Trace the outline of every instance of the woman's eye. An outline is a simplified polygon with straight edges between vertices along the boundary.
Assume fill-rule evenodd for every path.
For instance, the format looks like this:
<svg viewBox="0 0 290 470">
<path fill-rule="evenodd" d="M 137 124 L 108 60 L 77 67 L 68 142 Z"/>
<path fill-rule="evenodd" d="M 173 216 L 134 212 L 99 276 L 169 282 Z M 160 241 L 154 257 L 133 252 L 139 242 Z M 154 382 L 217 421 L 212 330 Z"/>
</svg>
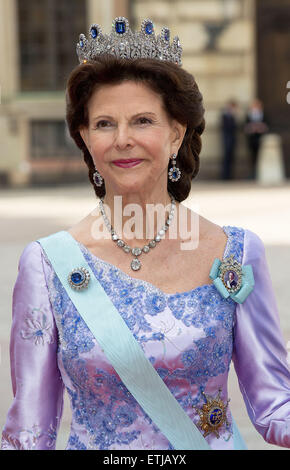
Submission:
<svg viewBox="0 0 290 470">
<path fill-rule="evenodd" d="M 142 117 L 137 120 L 142 124 L 152 123 L 153 122 L 149 119 L 145 117 Z"/>
<path fill-rule="evenodd" d="M 95 129 L 106 128 L 110 126 L 111 124 L 111 122 L 110 121 L 102 120 L 103 121 L 99 121 L 95 126 Z M 145 117 L 142 117 L 137 119 L 137 123 L 142 124 L 149 124 L 153 122 L 149 119 Z"/>
<path fill-rule="evenodd" d="M 95 127 L 97 128 L 101 128 L 108 127 L 107 124 L 110 124 L 109 121 L 101 120 L 103 121 L 99 121 L 96 125 Z"/>
</svg>

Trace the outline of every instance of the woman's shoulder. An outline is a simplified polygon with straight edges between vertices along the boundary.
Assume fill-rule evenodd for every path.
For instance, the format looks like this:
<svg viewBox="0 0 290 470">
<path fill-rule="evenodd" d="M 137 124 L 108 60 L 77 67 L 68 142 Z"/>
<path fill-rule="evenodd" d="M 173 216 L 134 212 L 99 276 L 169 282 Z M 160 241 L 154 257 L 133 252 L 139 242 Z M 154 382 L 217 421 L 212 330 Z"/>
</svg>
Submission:
<svg viewBox="0 0 290 470">
<path fill-rule="evenodd" d="M 22 250 L 19 257 L 18 262 L 17 271 L 18 269 L 18 275 L 21 279 L 25 280 L 25 283 L 34 282 L 40 284 L 44 283 L 42 282 L 47 279 L 48 272 L 50 272 L 51 266 L 40 243 L 36 239 L 27 243 Z"/>
<path fill-rule="evenodd" d="M 41 238 L 47 238 L 52 237 L 61 232 L 54 232 L 44 237 L 40 237 L 27 243 L 22 250 L 19 258 L 18 265 L 18 269 L 26 270 L 33 269 L 37 269 L 38 271 L 42 270 L 47 271 L 47 266 L 51 268 L 51 263 L 41 242 Z"/>
<path fill-rule="evenodd" d="M 245 242 L 249 242 L 258 244 L 263 244 L 262 238 L 254 231 L 248 228 L 242 226 L 236 225 L 219 225 L 209 221 L 206 221 L 210 223 L 207 224 L 208 230 L 215 234 L 219 234 L 221 232 L 225 233 L 228 237 L 230 236 L 236 239 L 242 240 Z"/>
<path fill-rule="evenodd" d="M 36 240 L 34 240 L 29 242 L 24 246 L 19 259 L 19 265 L 23 265 L 34 264 L 32 263 L 37 262 L 41 259 L 42 253 L 42 249 L 40 243 Z"/>
<path fill-rule="evenodd" d="M 208 239 L 216 241 L 216 244 L 219 240 L 222 244 L 222 242 L 236 241 L 235 242 L 243 240 L 245 232 L 245 228 L 239 226 L 229 225 L 220 225 L 210 220 L 203 217 L 204 216 L 199 216 L 199 231 L 201 239 Z"/>
<path fill-rule="evenodd" d="M 245 248 L 250 246 L 256 250 L 261 251 L 261 249 L 264 249 L 264 243 L 260 235 L 254 231 L 248 228 L 239 226 L 230 225 L 226 225 L 222 228 L 227 234 L 231 236 L 237 241 L 241 242 Z"/>
<path fill-rule="evenodd" d="M 219 225 L 209 220 L 202 217 L 201 219 L 200 230 L 201 236 L 212 238 L 214 238 L 222 243 L 223 238 L 226 237 L 225 250 L 225 256 L 233 255 L 241 259 L 243 258 L 245 253 L 250 254 L 252 259 L 259 259 L 265 252 L 265 245 L 260 235 L 251 229 L 237 225 Z"/>
</svg>

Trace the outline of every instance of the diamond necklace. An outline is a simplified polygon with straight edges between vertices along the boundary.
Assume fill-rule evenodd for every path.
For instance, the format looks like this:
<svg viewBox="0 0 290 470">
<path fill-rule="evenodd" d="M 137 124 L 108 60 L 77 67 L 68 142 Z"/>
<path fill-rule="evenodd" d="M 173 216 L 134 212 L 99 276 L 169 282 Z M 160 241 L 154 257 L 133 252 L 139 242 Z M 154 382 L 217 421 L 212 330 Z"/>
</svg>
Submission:
<svg viewBox="0 0 290 470">
<path fill-rule="evenodd" d="M 105 213 L 104 207 L 103 205 L 104 197 L 100 198 L 99 207 L 105 223 L 111 235 L 112 240 L 116 243 L 118 247 L 122 248 L 125 253 L 131 253 L 135 257 L 131 262 L 131 268 L 135 271 L 140 270 L 141 266 L 141 261 L 137 258 L 143 253 L 148 253 L 150 249 L 154 248 L 158 242 L 160 242 L 162 237 L 168 229 L 174 215 L 176 203 L 174 197 L 170 194 L 171 200 L 171 206 L 169 214 L 165 224 L 155 237 L 148 244 L 143 246 L 143 248 L 136 247 L 131 249 L 131 247 L 124 242 L 116 233 Z"/>
</svg>

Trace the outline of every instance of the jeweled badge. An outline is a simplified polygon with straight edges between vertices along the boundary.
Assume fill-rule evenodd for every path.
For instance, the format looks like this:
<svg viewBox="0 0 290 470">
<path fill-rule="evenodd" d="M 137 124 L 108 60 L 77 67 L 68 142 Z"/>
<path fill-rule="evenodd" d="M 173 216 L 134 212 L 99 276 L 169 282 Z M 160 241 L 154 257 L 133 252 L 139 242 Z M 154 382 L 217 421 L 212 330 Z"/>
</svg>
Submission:
<svg viewBox="0 0 290 470">
<path fill-rule="evenodd" d="M 233 255 L 229 256 L 231 257 L 225 259 L 225 261 L 221 263 L 220 268 L 219 276 L 224 285 L 229 292 L 235 292 L 239 290 L 242 284 L 242 268 L 241 264 L 236 261 L 233 257 Z"/>
<path fill-rule="evenodd" d="M 228 428 L 229 424 L 226 414 L 227 409 L 230 399 L 225 402 L 220 398 L 221 390 L 220 388 L 216 397 L 212 397 L 203 393 L 206 402 L 201 409 L 195 406 L 193 406 L 199 414 L 200 420 L 198 423 L 199 428 L 204 432 L 204 438 L 211 433 L 215 434 L 218 439 L 220 436 L 219 431 L 225 424 Z"/>
<path fill-rule="evenodd" d="M 232 255 L 222 261 L 217 258 L 214 261 L 209 276 L 220 293 L 225 298 L 231 297 L 235 302 L 242 303 L 252 291 L 255 283 L 252 267 L 251 265 L 241 265 Z"/>
</svg>

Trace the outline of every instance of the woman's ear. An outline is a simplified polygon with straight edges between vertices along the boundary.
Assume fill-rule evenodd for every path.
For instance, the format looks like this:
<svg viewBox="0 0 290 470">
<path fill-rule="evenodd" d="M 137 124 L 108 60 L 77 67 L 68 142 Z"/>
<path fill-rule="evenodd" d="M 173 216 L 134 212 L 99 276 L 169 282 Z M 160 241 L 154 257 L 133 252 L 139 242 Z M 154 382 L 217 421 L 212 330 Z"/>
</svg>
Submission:
<svg viewBox="0 0 290 470">
<path fill-rule="evenodd" d="M 89 136 L 88 129 L 85 127 L 81 127 L 80 129 L 79 127 L 79 132 L 84 142 L 89 150 L 90 150 L 89 140 Z"/>
<path fill-rule="evenodd" d="M 182 124 L 175 120 L 174 119 L 173 126 L 173 138 L 172 143 L 173 149 L 175 152 L 177 154 L 180 147 L 181 147 L 187 128 L 187 126 Z"/>
</svg>

